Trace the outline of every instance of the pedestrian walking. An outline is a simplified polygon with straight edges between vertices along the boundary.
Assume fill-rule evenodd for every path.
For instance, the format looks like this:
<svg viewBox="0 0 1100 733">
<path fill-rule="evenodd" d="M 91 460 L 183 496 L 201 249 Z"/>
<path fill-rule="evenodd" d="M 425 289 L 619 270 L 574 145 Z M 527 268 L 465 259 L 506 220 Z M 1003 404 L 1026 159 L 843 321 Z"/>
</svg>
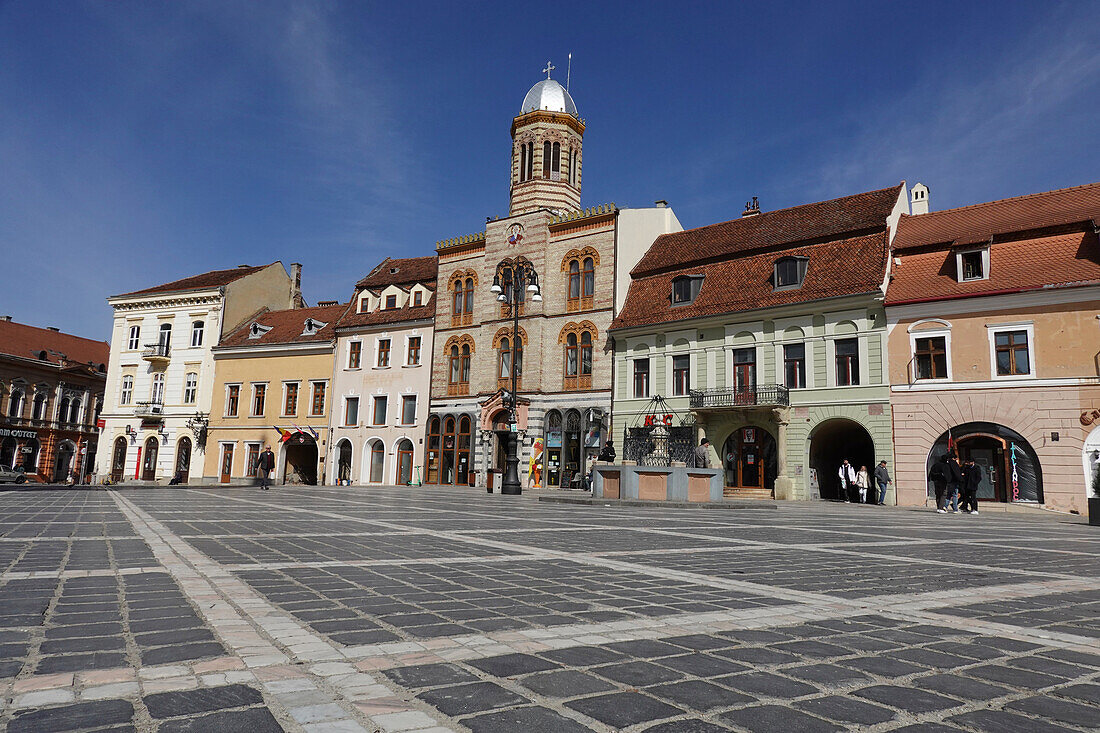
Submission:
<svg viewBox="0 0 1100 733">
<path fill-rule="evenodd" d="M 963 468 L 962 499 L 962 511 L 975 515 L 978 515 L 977 495 L 978 489 L 982 481 L 983 476 L 981 467 L 972 459 L 968 459 Z"/>
<path fill-rule="evenodd" d="M 936 503 L 937 512 L 942 514 L 944 498 L 950 473 L 948 465 L 949 456 L 945 454 L 933 464 L 928 474 L 928 479 L 933 483 Z"/>
<path fill-rule="evenodd" d="M 950 454 L 947 464 L 948 482 L 941 513 L 946 513 L 949 506 L 952 513 L 958 512 L 959 493 L 962 486 L 963 476 L 962 467 L 956 454 Z"/>
<path fill-rule="evenodd" d="M 875 470 L 874 476 L 878 491 L 877 502 L 873 502 L 881 506 L 884 505 L 888 485 L 892 483 L 892 479 L 888 470 L 886 460 L 881 460 Z"/>
<path fill-rule="evenodd" d="M 264 490 L 268 490 L 270 485 L 269 480 L 270 472 L 275 468 L 275 458 L 270 448 L 270 445 L 265 445 L 263 450 L 258 457 L 256 466 L 260 476 L 260 487 Z"/>
<path fill-rule="evenodd" d="M 840 490 L 841 500 L 845 503 L 849 503 L 849 493 L 855 486 L 857 477 L 855 469 L 849 462 L 848 459 L 844 459 L 838 471 L 838 475 L 840 480 Z"/>
<path fill-rule="evenodd" d="M 710 468 L 710 462 L 709 441 L 706 437 L 700 441 L 700 445 L 694 449 L 695 468 Z"/>
<path fill-rule="evenodd" d="M 870 487 L 870 477 L 866 466 L 861 466 L 856 479 L 856 484 L 858 491 L 859 503 L 866 503 L 868 491 Z"/>
</svg>

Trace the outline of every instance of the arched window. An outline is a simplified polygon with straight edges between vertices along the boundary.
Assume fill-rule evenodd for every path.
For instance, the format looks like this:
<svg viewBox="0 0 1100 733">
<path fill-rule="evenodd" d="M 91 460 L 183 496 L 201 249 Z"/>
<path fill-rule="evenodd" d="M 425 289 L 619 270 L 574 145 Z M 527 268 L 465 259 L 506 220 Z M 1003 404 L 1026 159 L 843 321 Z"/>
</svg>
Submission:
<svg viewBox="0 0 1100 733">
<path fill-rule="evenodd" d="M 397 485 L 406 486 L 412 483 L 412 472 L 414 449 L 411 441 L 404 439 L 399 442 L 397 446 L 397 452 L 396 481 Z"/>
<path fill-rule="evenodd" d="M 23 412 L 24 392 L 20 389 L 13 389 L 9 395 L 8 416 L 11 417 L 21 417 Z"/>
<path fill-rule="evenodd" d="M 64 422 L 68 419 L 70 402 L 68 397 L 63 397 L 59 404 L 57 418 L 58 422 Z"/>
<path fill-rule="evenodd" d="M 581 333 L 580 346 L 580 374 L 583 376 L 591 376 L 592 372 L 592 336 L 590 332 L 586 331 Z"/>
<path fill-rule="evenodd" d="M 598 331 L 592 322 L 586 320 L 579 323 L 569 322 L 562 330 L 559 336 L 559 341 L 564 347 L 564 358 L 563 381 L 565 390 L 590 389 L 592 385 L 594 346 Z"/>
<path fill-rule="evenodd" d="M 372 483 L 382 483 L 384 474 L 384 446 L 380 440 L 372 442 L 370 453 L 370 474 L 369 481 Z"/>
<path fill-rule="evenodd" d="M 198 320 L 193 322 L 192 326 L 191 341 L 191 347 L 201 347 L 203 342 L 204 328 L 204 321 Z"/>
<path fill-rule="evenodd" d="M 545 141 L 543 148 L 542 172 L 544 180 L 550 178 L 551 159 L 552 153 L 552 145 L 550 141 Z"/>
<path fill-rule="evenodd" d="M 454 282 L 453 316 L 460 317 L 463 311 L 464 301 L 464 294 L 463 281 L 459 279 Z"/>
<path fill-rule="evenodd" d="M 460 353 L 458 345 L 453 345 L 450 350 L 450 358 L 449 385 L 457 385 L 460 381 Z"/>
<path fill-rule="evenodd" d="M 566 338 L 565 359 L 565 373 L 567 378 L 571 377 L 575 378 L 578 374 L 578 341 L 576 333 L 569 333 Z"/>
<path fill-rule="evenodd" d="M 599 264 L 599 252 L 592 247 L 587 246 L 579 249 L 573 249 L 566 253 L 562 260 L 561 271 L 567 279 L 567 310 L 571 312 L 592 309 L 594 305 L 595 279 L 595 269 Z"/>
<path fill-rule="evenodd" d="M 582 273 L 581 295 L 585 298 L 592 298 L 594 295 L 594 260 L 590 257 L 584 259 Z"/>
<path fill-rule="evenodd" d="M 427 428 L 428 437 L 425 474 L 427 484 L 436 484 L 440 482 L 439 474 L 440 464 L 441 436 L 441 421 L 438 416 L 434 415 L 429 418 Z"/>
<path fill-rule="evenodd" d="M 461 383 L 468 387 L 471 363 L 471 354 L 472 352 L 469 344 L 464 344 L 462 347 L 461 370 Z"/>
<path fill-rule="evenodd" d="M 575 187 L 577 184 L 577 153 L 576 149 L 571 148 L 569 158 L 569 183 Z"/>
<path fill-rule="evenodd" d="M 75 399 L 71 402 L 70 409 L 69 422 L 74 423 L 79 423 L 82 404 L 81 399 Z"/>
<path fill-rule="evenodd" d="M 499 367 L 498 378 L 503 379 L 509 379 L 511 375 L 511 360 L 510 341 L 507 337 L 501 340 L 499 355 Z"/>
<path fill-rule="evenodd" d="M 527 161 L 527 153 L 528 149 L 527 144 L 521 143 L 519 151 L 518 181 L 523 183 L 526 179 Z"/>
<path fill-rule="evenodd" d="M 456 484 L 467 486 L 470 482 L 470 455 L 472 431 L 472 423 L 469 415 L 463 415 L 460 419 L 457 439 L 456 460 Z"/>
<path fill-rule="evenodd" d="M 568 292 L 568 299 L 575 302 L 580 296 L 580 265 L 577 260 L 573 260 L 569 263 Z"/>
<path fill-rule="evenodd" d="M 36 392 L 33 405 L 32 418 L 36 420 L 41 420 L 45 419 L 48 399 L 47 394 L 44 392 Z"/>
<path fill-rule="evenodd" d="M 560 166 L 561 148 L 560 143 L 554 141 L 552 148 L 551 171 L 551 180 L 560 180 Z"/>
<path fill-rule="evenodd" d="M 474 282 L 472 278 L 467 278 L 465 282 L 465 294 L 464 315 L 468 318 L 472 316 L 473 310 L 474 286 Z"/>
</svg>

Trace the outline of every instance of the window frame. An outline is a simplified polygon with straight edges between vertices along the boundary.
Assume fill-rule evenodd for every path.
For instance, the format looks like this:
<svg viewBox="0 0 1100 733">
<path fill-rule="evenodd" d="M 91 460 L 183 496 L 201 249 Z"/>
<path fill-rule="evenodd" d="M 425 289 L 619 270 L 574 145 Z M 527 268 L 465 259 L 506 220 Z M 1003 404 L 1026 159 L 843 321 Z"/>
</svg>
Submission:
<svg viewBox="0 0 1100 733">
<path fill-rule="evenodd" d="M 183 404 L 188 405 L 194 405 L 197 401 L 198 379 L 198 373 L 194 372 L 188 372 L 185 374 L 183 394 Z"/>
<path fill-rule="evenodd" d="M 651 376 L 652 370 L 649 356 L 631 358 L 631 374 L 632 394 L 634 399 L 642 399 L 650 397 L 651 389 Z M 643 389 L 639 390 L 639 377 L 643 377 L 642 384 Z M 644 369 L 638 369 L 641 364 L 645 364 Z"/>
<path fill-rule="evenodd" d="M 807 345 L 805 341 L 800 341 L 782 344 L 783 384 L 789 389 L 805 389 L 807 386 Z M 790 384 L 788 367 L 792 364 L 797 364 L 798 376 L 794 385 Z M 788 349 L 794 347 L 801 347 L 802 351 L 801 358 L 792 358 L 788 356 Z"/>
<path fill-rule="evenodd" d="M 133 375 L 124 374 L 120 379 L 119 405 L 124 406 L 131 405 L 134 391 L 134 383 L 135 379 Z"/>
<path fill-rule="evenodd" d="M 401 395 L 401 425 L 408 426 L 416 425 L 416 414 L 418 406 L 418 395 L 415 394 L 411 395 Z M 412 411 L 411 420 L 407 420 L 408 405 L 412 404 Z"/>
<path fill-rule="evenodd" d="M 698 298 L 705 276 L 706 275 L 681 275 L 672 279 L 671 286 L 670 300 L 673 307 L 680 307 L 690 305 Z M 686 285 L 687 290 L 685 299 L 678 299 L 678 290 Z"/>
<path fill-rule="evenodd" d="M 380 369 L 386 369 L 390 368 L 390 355 L 392 343 L 392 338 L 380 338 L 376 340 L 376 361 L 375 368 Z"/>
<path fill-rule="evenodd" d="M 259 456 L 262 451 L 262 443 L 257 441 L 247 441 L 244 443 L 245 451 L 245 478 L 258 478 L 258 460 Z"/>
<path fill-rule="evenodd" d="M 357 370 L 361 368 L 362 352 L 362 340 L 353 340 L 348 342 L 348 349 L 346 365 L 346 369 L 351 370 Z"/>
<path fill-rule="evenodd" d="M 991 380 L 997 381 L 1028 380 L 1036 379 L 1037 369 L 1035 347 L 1034 322 L 1029 322 L 986 324 L 988 334 L 990 362 L 990 372 Z M 1027 340 L 1026 344 L 1029 372 L 1020 374 L 998 374 L 996 337 L 999 333 L 1023 332 Z"/>
<path fill-rule="evenodd" d="M 140 336 L 141 332 L 141 328 L 140 324 L 130 325 L 127 344 L 128 346 L 128 350 L 139 350 L 141 347 L 141 341 Z"/>
<path fill-rule="evenodd" d="M 860 339 L 858 335 L 846 335 L 842 338 L 833 338 L 833 354 L 834 368 L 833 375 L 835 387 L 856 387 L 861 386 L 861 358 Z M 852 342 L 856 346 L 854 355 L 842 355 L 838 353 L 838 347 L 843 343 Z M 846 381 L 841 383 L 841 361 L 842 357 L 847 362 Z"/>
<path fill-rule="evenodd" d="M 808 257 L 794 256 L 784 256 L 775 261 L 773 268 L 773 290 L 778 291 L 789 290 L 793 290 L 801 288 L 805 281 L 806 274 L 808 270 Z M 795 277 L 794 282 L 780 282 L 780 271 L 782 266 L 788 264 L 793 264 L 795 269 L 794 273 Z"/>
<path fill-rule="evenodd" d="M 372 426 L 382 427 L 387 425 L 388 415 L 388 395 L 372 395 Z M 379 404 L 382 406 L 382 420 L 378 421 Z"/>
<path fill-rule="evenodd" d="M 205 320 L 196 320 L 192 322 L 191 341 L 191 347 L 196 348 L 201 347 L 203 344 L 205 324 Z"/>
<path fill-rule="evenodd" d="M 408 336 L 406 340 L 406 355 L 405 366 L 413 367 L 421 365 L 422 336 L 417 335 L 415 336 Z"/>
<path fill-rule="evenodd" d="M 414 307 L 423 305 L 423 294 L 421 290 L 417 290 L 413 292 L 412 303 Z"/>
<path fill-rule="evenodd" d="M 912 360 L 912 381 L 921 383 L 950 381 L 951 372 L 950 353 L 950 331 L 918 331 L 910 334 Z M 943 343 L 942 351 L 944 366 L 944 372 L 942 376 L 936 375 L 936 362 L 935 357 L 938 353 L 934 349 L 923 353 L 919 348 L 919 342 L 924 341 L 933 342 L 938 339 L 942 339 Z M 932 376 L 926 377 L 920 377 L 920 358 L 926 354 L 929 358 L 929 363 Z"/>
<path fill-rule="evenodd" d="M 310 400 L 310 417 L 323 417 L 325 413 L 327 398 L 327 380 L 310 380 L 311 387 Z M 320 411 L 317 411 L 317 407 L 318 395 L 320 398 Z"/>
<path fill-rule="evenodd" d="M 297 417 L 298 409 L 298 402 L 300 394 L 300 380 L 283 381 L 283 387 L 281 413 L 281 417 Z M 291 405 L 291 397 L 293 395 L 293 410 L 288 410 L 287 407 Z M 291 390 L 293 387 L 293 394 Z"/>
<path fill-rule="evenodd" d="M 346 427 L 351 428 L 358 427 L 359 423 L 359 410 L 360 398 L 357 396 L 344 396 L 344 406 L 342 420 L 342 427 Z M 351 408 L 354 403 L 354 417 L 351 413 Z"/>
<path fill-rule="evenodd" d="M 390 294 L 385 296 L 385 304 L 384 309 L 389 310 L 397 308 L 397 294 Z"/>
<path fill-rule="evenodd" d="M 241 383 L 227 383 L 225 386 L 225 400 L 223 413 L 223 417 L 230 418 L 234 418 L 239 417 L 239 404 Z M 229 410 L 232 406 L 232 411 Z"/>
<path fill-rule="evenodd" d="M 671 388 L 671 392 L 673 396 L 687 396 L 691 389 L 691 354 L 688 352 L 676 353 L 671 355 L 671 377 L 672 381 Z"/>
<path fill-rule="evenodd" d="M 961 283 L 988 280 L 990 275 L 990 251 L 988 245 L 977 247 L 973 247 L 961 249 L 955 252 L 956 269 L 957 281 Z M 964 259 L 968 255 L 974 254 L 980 254 L 982 272 L 980 277 L 965 277 Z"/>
<path fill-rule="evenodd" d="M 153 375 L 151 382 L 150 397 L 150 403 L 163 405 L 165 402 L 165 384 L 166 380 L 163 372 L 158 372 Z"/>
<path fill-rule="evenodd" d="M 250 409 L 249 417 L 264 417 L 266 413 L 266 399 L 268 382 L 251 382 Z M 259 405 L 259 410 L 256 409 Z"/>
</svg>

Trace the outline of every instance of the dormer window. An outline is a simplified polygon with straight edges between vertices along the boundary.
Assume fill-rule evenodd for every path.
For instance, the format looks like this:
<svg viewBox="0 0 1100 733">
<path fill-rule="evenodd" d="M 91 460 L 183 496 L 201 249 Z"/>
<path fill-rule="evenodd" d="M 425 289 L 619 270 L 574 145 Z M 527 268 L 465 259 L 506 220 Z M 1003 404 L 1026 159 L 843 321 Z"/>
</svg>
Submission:
<svg viewBox="0 0 1100 733">
<path fill-rule="evenodd" d="M 272 329 L 272 327 L 262 325 L 256 322 L 255 322 L 250 326 L 248 339 L 259 339 Z"/>
<path fill-rule="evenodd" d="M 982 248 L 956 252 L 956 267 L 959 282 L 989 279 L 989 247 Z"/>
<path fill-rule="evenodd" d="M 316 334 L 320 330 L 327 326 L 328 324 L 312 318 L 307 318 L 304 325 L 304 329 L 301 335 L 307 336 Z"/>
<path fill-rule="evenodd" d="M 418 290 L 413 293 L 413 305 L 418 306 L 422 305 L 423 300 L 422 299 L 422 292 Z"/>
<path fill-rule="evenodd" d="M 397 307 L 397 297 L 394 293 L 386 296 L 386 309 L 393 309 Z"/>
<path fill-rule="evenodd" d="M 674 278 L 672 282 L 672 305 L 684 305 L 692 303 L 696 298 L 700 291 L 704 276 L 702 275 L 690 275 Z"/>
<path fill-rule="evenodd" d="M 773 280 L 775 290 L 788 289 L 797 289 L 803 285 L 808 265 L 808 258 L 802 257 L 784 257 L 775 262 Z"/>
</svg>

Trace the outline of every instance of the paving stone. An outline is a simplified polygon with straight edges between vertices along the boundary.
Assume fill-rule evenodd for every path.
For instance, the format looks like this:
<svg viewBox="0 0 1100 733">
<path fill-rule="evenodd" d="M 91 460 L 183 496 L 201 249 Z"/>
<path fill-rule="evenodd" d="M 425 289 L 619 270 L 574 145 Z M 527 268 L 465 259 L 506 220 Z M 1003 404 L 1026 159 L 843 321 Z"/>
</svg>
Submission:
<svg viewBox="0 0 1100 733">
<path fill-rule="evenodd" d="M 794 698 L 816 693 L 817 689 L 810 685 L 765 672 L 753 672 L 733 675 L 712 680 L 717 683 L 752 695 L 782 698 Z"/>
<path fill-rule="evenodd" d="M 142 663 L 146 665 L 155 665 L 224 655 L 227 650 L 219 643 L 214 642 L 210 643 L 200 643 L 142 649 L 141 656 Z"/>
<path fill-rule="evenodd" d="M 662 723 L 651 727 L 645 728 L 644 733 L 726 733 L 729 729 L 704 720 L 694 719 L 686 719 Z"/>
<path fill-rule="evenodd" d="M 1037 696 L 1015 701 L 1008 704 L 1007 708 L 1046 718 L 1054 722 L 1085 727 L 1100 727 L 1100 710 L 1093 706 L 1087 706 L 1072 702 L 1044 696 Z"/>
<path fill-rule="evenodd" d="M 158 729 L 159 733 L 282 733 L 284 729 L 267 708 L 252 708 L 245 710 L 214 713 L 200 716 L 164 721 Z"/>
<path fill-rule="evenodd" d="M 537 655 L 550 660 L 568 666 L 592 666 L 621 660 L 626 658 L 625 654 L 602 647 L 594 646 L 579 646 L 541 652 Z"/>
<path fill-rule="evenodd" d="M 614 728 L 621 729 L 632 725 L 669 718 L 682 714 L 683 710 L 660 701 L 652 697 L 635 692 L 621 692 L 566 702 L 566 706 Z"/>
<path fill-rule="evenodd" d="M 845 723 L 853 723 L 865 725 L 873 725 L 891 720 L 895 717 L 895 713 L 889 709 L 858 701 L 846 696 L 829 696 L 821 698 L 796 702 L 795 706 L 807 712 L 817 716 Z"/>
<path fill-rule="evenodd" d="M 736 645 L 732 640 L 724 639 L 720 637 L 702 634 L 696 634 L 694 635 L 688 635 L 662 638 L 662 641 L 695 650 L 702 651 L 721 648 L 726 648 Z"/>
<path fill-rule="evenodd" d="M 383 671 L 384 675 L 403 687 L 410 688 L 419 688 L 458 684 L 477 681 L 477 677 L 459 666 L 447 663 L 431 664 L 392 668 Z"/>
<path fill-rule="evenodd" d="M 495 713 L 485 714 L 465 719 L 462 723 L 475 733 L 517 733 L 521 731 L 544 731 L 556 733 L 589 733 L 592 729 L 549 709 L 537 707 L 523 707 Z"/>
<path fill-rule="evenodd" d="M 743 662 L 752 666 L 769 665 L 775 665 L 801 661 L 796 655 L 771 649 L 751 647 L 743 647 L 726 650 L 716 650 L 714 654 L 736 661 Z"/>
<path fill-rule="evenodd" d="M 718 657 L 702 654 L 692 654 L 680 656 L 660 658 L 657 663 L 663 666 L 700 677 L 713 677 L 726 674 L 730 674 L 747 670 L 747 666 Z"/>
<path fill-rule="evenodd" d="M 675 645 L 653 640 L 638 640 L 608 644 L 605 648 L 613 651 L 617 651 L 627 655 L 644 659 L 651 659 L 682 654 L 683 650 Z"/>
<path fill-rule="evenodd" d="M 258 690 L 244 685 L 237 684 L 219 687 L 205 688 L 188 691 L 160 693 L 146 696 L 143 700 L 153 718 L 160 719 L 230 708 L 242 707 L 262 703 L 264 699 Z"/>
<path fill-rule="evenodd" d="M 419 693 L 417 697 L 438 709 L 445 714 L 454 717 L 498 708 L 515 706 L 530 702 L 529 700 L 491 682 L 476 683 L 438 688 Z"/>
<path fill-rule="evenodd" d="M 497 677 L 509 677 L 561 668 L 559 664 L 529 654 L 511 654 L 474 660 L 470 660 L 468 664 Z"/>
<path fill-rule="evenodd" d="M 867 680 L 868 676 L 861 672 L 843 667 L 827 664 L 816 664 L 797 667 L 787 667 L 782 670 L 784 674 L 811 682 L 821 683 L 827 685 L 844 685 Z"/>
<path fill-rule="evenodd" d="M 564 670 L 533 675 L 520 680 L 520 684 L 538 694 L 554 698 L 569 698 L 609 691 L 616 688 L 612 684 L 586 673 L 575 670 Z"/>
<path fill-rule="evenodd" d="M 700 680 L 689 680 L 681 682 L 650 687 L 646 689 L 647 693 L 682 707 L 705 712 L 716 708 L 727 707 L 753 702 L 755 698 Z"/>
<path fill-rule="evenodd" d="M 979 681 L 955 674 L 935 674 L 915 679 L 912 684 L 925 689 L 969 701 L 983 701 L 1010 694 L 1013 691 L 1008 688 Z"/>
<path fill-rule="evenodd" d="M 1080 666 L 1046 658 L 1040 656 L 1014 658 L 1006 661 L 1006 665 L 1041 673 L 1071 679 L 1092 674 L 1093 670 Z"/>
<path fill-rule="evenodd" d="M 863 657 L 839 661 L 838 664 L 851 667 L 877 675 L 890 678 L 896 678 L 929 671 L 926 667 L 883 656 Z"/>
<path fill-rule="evenodd" d="M 949 722 L 962 726 L 967 730 L 983 733 L 1067 733 L 1073 729 L 1052 724 L 1000 710 L 980 710 L 948 718 Z"/>
<path fill-rule="evenodd" d="M 1054 677 L 1034 672 L 1001 665 L 986 665 L 967 669 L 962 673 L 967 676 L 976 677 L 1016 687 L 1027 689 L 1037 689 L 1051 686 L 1063 682 L 1063 678 Z"/>
<path fill-rule="evenodd" d="M 1100 706 L 1100 684 L 1078 684 L 1060 688 L 1052 690 L 1051 694 L 1070 698 L 1098 706 Z"/>
<path fill-rule="evenodd" d="M 880 685 L 861 689 L 854 692 L 855 695 L 887 705 L 915 714 L 943 710 L 959 706 L 960 702 L 927 691 L 897 686 Z"/>
<path fill-rule="evenodd" d="M 788 707 L 773 705 L 765 705 L 744 708 L 723 714 L 721 718 L 749 731 L 765 733 L 773 733 L 777 731 L 797 731 L 801 733 L 829 733 L 842 729 L 835 725 L 819 718 L 814 717 Z"/>
<path fill-rule="evenodd" d="M 677 680 L 683 678 L 683 673 L 649 662 L 638 661 L 592 668 L 591 672 L 606 678 L 634 687 L 639 687 Z"/>
<path fill-rule="evenodd" d="M 8 733 L 53 733 L 57 731 L 70 731 L 84 728 L 101 727 L 114 724 L 128 723 L 134 715 L 134 709 L 131 703 L 125 700 L 105 700 L 36 710 L 17 711 L 8 724 Z"/>
</svg>

